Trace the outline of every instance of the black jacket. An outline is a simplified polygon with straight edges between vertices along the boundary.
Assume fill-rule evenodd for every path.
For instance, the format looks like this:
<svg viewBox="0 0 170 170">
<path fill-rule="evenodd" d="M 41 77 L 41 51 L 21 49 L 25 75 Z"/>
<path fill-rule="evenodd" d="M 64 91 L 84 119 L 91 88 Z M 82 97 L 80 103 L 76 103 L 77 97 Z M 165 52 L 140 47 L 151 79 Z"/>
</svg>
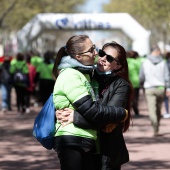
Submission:
<svg viewBox="0 0 170 170">
<path fill-rule="evenodd" d="M 96 77 L 99 83 L 99 87 L 100 97 L 102 98 L 101 103 L 102 105 L 113 106 L 122 107 L 126 108 L 127 106 L 127 102 L 129 97 L 130 87 L 128 82 L 121 78 L 117 76 L 108 77 L 108 76 L 98 76 Z M 122 126 L 121 119 L 117 119 L 116 121 L 118 124 L 116 128 L 110 133 L 106 133 L 101 130 L 100 131 L 100 136 L 99 134 L 100 142 L 101 154 L 105 156 L 107 156 L 112 160 L 110 161 L 114 167 L 117 166 L 121 165 L 129 161 L 129 156 L 128 151 L 126 147 L 122 131 Z M 74 124 L 79 127 L 86 128 L 90 127 L 90 125 L 88 121 L 84 120 L 81 116 L 81 115 L 76 113 L 74 116 Z M 101 127 L 100 125 L 97 127 Z"/>
<path fill-rule="evenodd" d="M 10 67 L 10 61 L 4 61 L 2 65 L 0 67 L 0 83 L 5 84 L 3 85 L 7 85 L 12 84 L 12 78 L 10 72 L 9 73 Z"/>
<path fill-rule="evenodd" d="M 107 105 L 106 103 L 104 107 L 103 106 L 102 104 L 94 101 L 90 95 L 87 95 L 85 96 L 73 103 L 72 104 L 76 111 L 80 113 L 85 119 L 95 126 L 99 126 L 100 123 L 100 127 L 101 127 L 109 123 L 112 123 L 119 122 L 125 118 L 126 114 L 125 109 L 122 107 L 115 107 L 115 105 Z M 110 79 L 104 78 L 106 79 L 102 79 L 102 82 L 98 84 L 103 85 L 103 81 L 104 81 L 104 84 L 109 85 L 111 79 L 109 78 Z M 101 81 L 100 76 L 98 81 Z M 112 76 L 113 80 L 114 79 L 116 78 Z M 98 79 L 98 77 L 94 77 L 97 79 Z M 99 87 L 99 92 L 100 90 L 100 85 Z M 106 106 L 108 106 L 110 107 L 105 107 Z M 97 75 L 96 73 L 95 75 Z M 82 70 L 81 71 L 82 73 Z"/>
</svg>

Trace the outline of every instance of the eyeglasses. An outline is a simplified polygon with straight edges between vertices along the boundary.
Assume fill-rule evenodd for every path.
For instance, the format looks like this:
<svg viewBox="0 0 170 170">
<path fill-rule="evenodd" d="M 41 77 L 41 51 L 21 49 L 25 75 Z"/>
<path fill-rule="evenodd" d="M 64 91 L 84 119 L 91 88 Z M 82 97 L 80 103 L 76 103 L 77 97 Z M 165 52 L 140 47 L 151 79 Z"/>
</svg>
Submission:
<svg viewBox="0 0 170 170">
<path fill-rule="evenodd" d="M 79 55 L 90 52 L 90 53 L 94 53 L 94 51 L 96 48 L 96 46 L 94 44 L 88 51 L 80 53 L 78 53 Z"/>
<path fill-rule="evenodd" d="M 119 61 L 112 56 L 105 53 L 105 51 L 101 50 L 100 48 L 98 52 L 98 53 L 100 57 L 102 57 L 106 56 L 106 60 L 110 63 L 111 63 L 115 60 L 118 64 L 120 64 Z"/>
</svg>

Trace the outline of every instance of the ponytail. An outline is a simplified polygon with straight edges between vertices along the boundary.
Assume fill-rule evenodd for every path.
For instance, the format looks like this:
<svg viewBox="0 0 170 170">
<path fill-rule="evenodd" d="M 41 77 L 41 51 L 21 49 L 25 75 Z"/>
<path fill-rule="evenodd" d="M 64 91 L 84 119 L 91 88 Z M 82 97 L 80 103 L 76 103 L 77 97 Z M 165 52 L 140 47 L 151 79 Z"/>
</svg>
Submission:
<svg viewBox="0 0 170 170">
<path fill-rule="evenodd" d="M 52 73 L 54 79 L 57 79 L 59 73 L 58 66 L 59 65 L 61 60 L 63 56 L 67 56 L 68 55 L 66 51 L 65 52 L 65 47 L 61 47 L 58 52 L 55 60 L 53 68 Z"/>
</svg>

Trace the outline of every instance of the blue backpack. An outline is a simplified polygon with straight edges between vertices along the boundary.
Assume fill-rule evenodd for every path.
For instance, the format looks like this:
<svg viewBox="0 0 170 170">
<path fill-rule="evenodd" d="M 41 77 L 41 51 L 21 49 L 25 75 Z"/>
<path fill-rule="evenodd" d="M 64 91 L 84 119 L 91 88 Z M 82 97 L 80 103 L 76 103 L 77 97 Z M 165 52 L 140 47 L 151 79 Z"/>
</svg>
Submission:
<svg viewBox="0 0 170 170">
<path fill-rule="evenodd" d="M 55 109 L 53 101 L 53 94 L 50 95 L 50 96 L 35 119 L 33 129 L 33 136 L 40 142 L 42 146 L 49 150 L 51 150 L 53 147 L 54 135 L 56 130 L 55 129 L 56 118 L 55 113 Z"/>
</svg>

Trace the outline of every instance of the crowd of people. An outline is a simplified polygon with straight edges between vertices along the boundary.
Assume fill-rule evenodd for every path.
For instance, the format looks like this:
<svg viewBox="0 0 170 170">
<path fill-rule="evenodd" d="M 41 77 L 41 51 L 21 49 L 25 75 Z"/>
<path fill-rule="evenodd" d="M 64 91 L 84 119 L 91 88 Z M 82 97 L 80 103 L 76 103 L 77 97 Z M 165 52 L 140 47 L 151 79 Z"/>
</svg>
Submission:
<svg viewBox="0 0 170 170">
<path fill-rule="evenodd" d="M 70 38 L 63 47 L 61 47 L 57 53 L 48 51 L 41 57 L 30 52 L 25 54 L 19 53 L 12 60 L 8 55 L 0 66 L 0 81 L 2 98 L 1 111 L 4 113 L 13 109 L 11 106 L 11 89 L 14 88 L 16 93 L 16 104 L 19 116 L 30 112 L 30 99 L 34 99 L 38 102 L 45 103 L 49 96 L 53 93 L 53 99 L 56 110 L 56 130 L 54 144 L 54 148 L 60 161 L 61 170 L 121 170 L 121 165 L 129 161 L 129 155 L 123 135 L 128 129 L 133 116 L 141 117 L 140 111 L 138 108 L 140 91 L 141 89 L 146 98 L 149 116 L 153 130 L 153 136 L 159 135 L 159 129 L 161 117 L 170 118 L 169 107 L 170 85 L 170 53 L 168 52 L 163 56 L 158 46 L 153 46 L 150 53 L 144 57 L 139 56 L 138 52 L 134 51 L 126 51 L 121 45 L 113 41 L 105 44 L 99 50 L 87 35 L 75 35 Z M 164 101 L 166 113 L 161 113 L 161 109 Z"/>
<path fill-rule="evenodd" d="M 55 53 L 50 51 L 47 51 L 42 58 L 38 55 L 35 54 L 31 52 L 27 53 L 19 53 L 14 57 L 5 56 L 4 58 L 4 62 L 0 65 L 0 83 L 2 99 L 1 108 L 1 113 L 5 113 L 12 110 L 13 109 L 11 105 L 11 91 L 13 87 L 15 89 L 17 110 L 19 115 L 23 115 L 24 113 L 28 113 L 30 112 L 30 108 L 31 100 L 33 100 L 34 104 L 35 105 L 39 103 L 40 103 L 44 104 L 47 99 L 52 92 L 53 91 L 53 87 L 55 82 L 52 76 L 52 70 L 54 63 Z"/>
</svg>

